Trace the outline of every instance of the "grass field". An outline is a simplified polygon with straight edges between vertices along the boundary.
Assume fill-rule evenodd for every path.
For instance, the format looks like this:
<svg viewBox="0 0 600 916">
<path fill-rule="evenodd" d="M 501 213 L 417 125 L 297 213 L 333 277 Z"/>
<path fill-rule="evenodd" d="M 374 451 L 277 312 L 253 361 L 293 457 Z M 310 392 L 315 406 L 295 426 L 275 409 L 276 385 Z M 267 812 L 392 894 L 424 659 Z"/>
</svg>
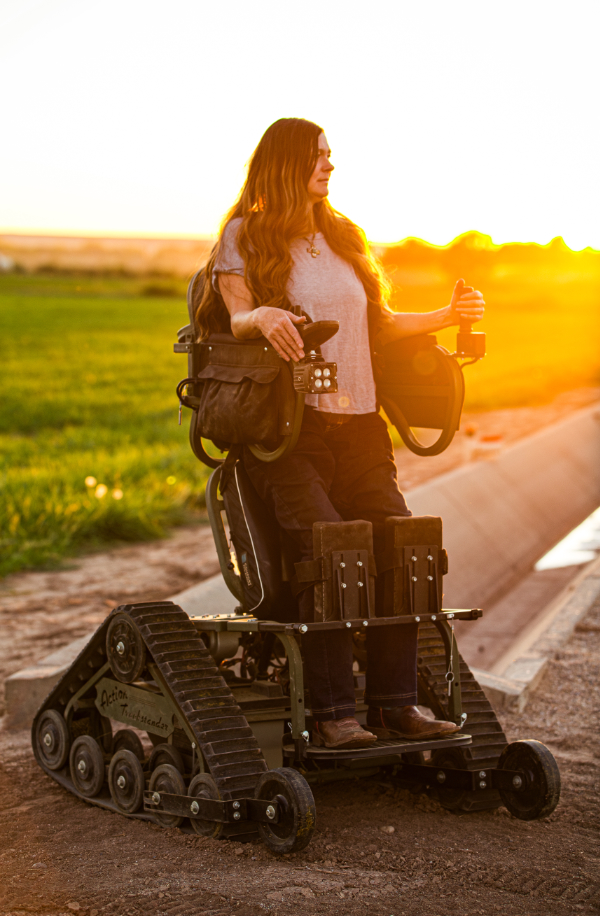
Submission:
<svg viewBox="0 0 600 916">
<path fill-rule="evenodd" d="M 185 521 L 202 502 L 207 470 L 192 456 L 187 439 L 187 423 L 178 427 L 175 385 L 186 374 L 187 360 L 171 351 L 178 327 L 188 322 L 182 286 L 177 297 L 140 296 L 141 280 L 0 276 L 0 321 L 2 392 L 0 415 L 0 574 L 24 567 L 51 563 L 75 551 L 97 545 L 161 536 L 170 525 Z M 95 478 L 96 484 L 86 487 L 85 478 Z"/>
<path fill-rule="evenodd" d="M 187 322 L 183 283 L 172 281 L 155 282 L 127 278 L 27 276 L 0 274 L 0 372 L 2 376 L 0 415 L 0 576 L 21 568 L 52 564 L 85 548 L 161 536 L 171 526 L 193 518 L 203 504 L 203 489 L 209 471 L 192 456 L 187 439 L 187 415 L 178 427 L 175 385 L 187 372 L 186 358 L 172 354 L 177 328 Z M 543 277 L 490 280 L 484 287 L 489 314 L 481 328 L 488 333 L 488 358 L 467 370 L 467 407 L 481 409 L 547 401 L 560 391 L 599 383 L 599 283 L 575 277 L 566 287 Z M 394 302 L 406 310 L 433 308 L 448 302 L 448 281 L 443 278 L 413 284 L 399 271 Z M 454 332 L 443 332 L 439 341 L 454 349 Z"/>
</svg>

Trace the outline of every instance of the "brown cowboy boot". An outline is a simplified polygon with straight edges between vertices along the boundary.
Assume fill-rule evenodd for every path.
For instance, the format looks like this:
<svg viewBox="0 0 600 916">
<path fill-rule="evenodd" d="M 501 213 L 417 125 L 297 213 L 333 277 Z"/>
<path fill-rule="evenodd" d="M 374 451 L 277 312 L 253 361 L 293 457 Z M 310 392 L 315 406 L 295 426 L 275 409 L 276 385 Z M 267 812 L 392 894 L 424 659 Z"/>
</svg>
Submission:
<svg viewBox="0 0 600 916">
<path fill-rule="evenodd" d="M 369 707 L 367 715 L 367 725 L 378 738 L 401 738 L 413 740 L 421 740 L 435 738 L 445 738 L 460 731 L 460 726 L 447 721 L 432 720 L 421 714 L 415 706 L 402 706 L 390 709 L 385 709 L 377 707 Z"/>
<path fill-rule="evenodd" d="M 312 742 L 316 747 L 339 748 L 354 748 L 367 747 L 373 745 L 377 739 L 376 735 L 362 728 L 354 717 L 346 717 L 341 719 L 316 722 L 313 727 L 313 737 Z"/>
</svg>

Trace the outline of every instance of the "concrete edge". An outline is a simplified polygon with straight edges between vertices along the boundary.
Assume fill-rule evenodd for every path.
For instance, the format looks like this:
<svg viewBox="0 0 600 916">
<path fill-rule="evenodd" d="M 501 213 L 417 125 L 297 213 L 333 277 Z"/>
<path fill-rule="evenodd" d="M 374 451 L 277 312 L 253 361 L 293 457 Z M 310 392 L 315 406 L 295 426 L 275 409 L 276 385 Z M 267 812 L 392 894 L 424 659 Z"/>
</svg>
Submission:
<svg viewBox="0 0 600 916">
<path fill-rule="evenodd" d="M 543 427 L 528 435 L 518 439 L 503 448 L 498 454 L 490 458 L 481 458 L 475 464 L 493 461 L 510 451 L 515 454 L 534 446 L 539 442 L 543 442 L 550 433 L 560 433 L 581 419 L 589 417 L 600 420 L 600 405 L 597 401 L 578 409 L 568 416 L 563 418 L 552 424 Z M 467 463 L 454 468 L 405 492 L 407 496 L 416 497 L 426 490 L 431 483 L 439 484 L 446 487 L 450 487 L 454 481 L 468 475 L 473 467 L 473 463 Z"/>
<path fill-rule="evenodd" d="M 30 726 L 37 711 L 47 696 L 93 636 L 94 630 L 58 650 L 36 663 L 9 676 L 5 682 L 5 698 L 6 712 L 3 723 L 4 728 L 25 728 Z"/>
<path fill-rule="evenodd" d="M 568 641 L 578 625 L 585 617 L 600 594 L 600 556 L 579 574 L 548 607 L 546 613 L 539 619 L 531 630 L 515 643 L 495 667 L 502 670 L 502 674 L 475 669 L 470 669 L 494 708 L 520 712 L 525 709 L 531 694 L 542 680 L 550 660 L 554 658 L 556 651 Z"/>
</svg>

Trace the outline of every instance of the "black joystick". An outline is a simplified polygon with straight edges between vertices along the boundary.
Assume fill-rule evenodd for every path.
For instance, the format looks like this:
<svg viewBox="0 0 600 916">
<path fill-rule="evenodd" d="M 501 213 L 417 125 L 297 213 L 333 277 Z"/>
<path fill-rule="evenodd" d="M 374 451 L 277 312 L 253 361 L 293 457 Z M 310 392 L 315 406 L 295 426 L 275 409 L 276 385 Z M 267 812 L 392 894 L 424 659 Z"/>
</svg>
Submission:
<svg viewBox="0 0 600 916">
<path fill-rule="evenodd" d="M 468 319 L 461 318 L 457 338 L 456 356 L 460 358 L 477 359 L 483 358 L 486 354 L 486 334 L 483 332 L 473 332 L 471 324 Z"/>
</svg>

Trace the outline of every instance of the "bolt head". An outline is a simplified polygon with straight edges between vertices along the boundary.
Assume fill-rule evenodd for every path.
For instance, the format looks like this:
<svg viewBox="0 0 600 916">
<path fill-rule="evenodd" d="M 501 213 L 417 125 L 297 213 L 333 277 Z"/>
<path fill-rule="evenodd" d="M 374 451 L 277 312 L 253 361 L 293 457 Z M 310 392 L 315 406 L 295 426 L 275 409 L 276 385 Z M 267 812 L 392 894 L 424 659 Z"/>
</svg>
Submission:
<svg viewBox="0 0 600 916">
<path fill-rule="evenodd" d="M 234 820 L 238 820 L 241 819 L 241 815 L 239 811 L 235 811 L 233 815 Z"/>
<path fill-rule="evenodd" d="M 43 737 L 43 743 L 44 743 L 46 747 L 50 747 L 52 745 L 53 741 L 52 736 L 50 732 L 46 732 L 44 736 Z"/>
<path fill-rule="evenodd" d="M 416 556 L 412 556 L 411 558 L 412 562 L 417 562 L 417 558 L 418 559 Z"/>
<path fill-rule="evenodd" d="M 480 771 L 478 775 L 480 779 L 485 779 L 486 777 L 486 771 Z"/>
<path fill-rule="evenodd" d="M 357 564 L 355 564 L 359 567 L 362 567 L 363 565 L 362 561 L 357 561 Z"/>
<path fill-rule="evenodd" d="M 427 577 L 428 582 L 429 581 L 433 581 L 433 576 L 429 575 Z"/>
<path fill-rule="evenodd" d="M 124 655 L 125 651 L 125 645 L 123 641 L 119 641 L 115 647 L 115 651 L 120 655 Z"/>
<path fill-rule="evenodd" d="M 487 784 L 485 780 L 481 780 L 479 783 L 479 788 L 481 789 L 485 789 L 487 786 Z"/>
<path fill-rule="evenodd" d="M 233 804 L 233 808 L 237 810 L 238 809 L 240 808 L 240 802 L 238 801 L 234 801 Z"/>
<path fill-rule="evenodd" d="M 302 732 L 301 737 L 306 741 L 308 741 L 309 737 L 309 732 L 306 730 Z"/>
<path fill-rule="evenodd" d="M 363 620 L 363 626 L 368 626 L 368 620 Z"/>
<path fill-rule="evenodd" d="M 360 580 L 357 584 L 358 587 L 363 587 L 363 584 L 365 584 L 361 581 Z"/>
<path fill-rule="evenodd" d="M 428 555 L 427 558 L 428 561 L 432 561 L 433 560 L 433 556 L 432 555 Z"/>
<path fill-rule="evenodd" d="M 119 775 L 117 779 L 117 786 L 123 790 L 126 786 L 126 780 L 124 776 L 123 775 Z"/>
<path fill-rule="evenodd" d="M 518 789 L 522 787 L 523 783 L 523 780 L 521 776 L 517 775 L 515 775 L 512 780 L 512 783 L 513 787 Z"/>
<path fill-rule="evenodd" d="M 432 621 L 434 621 L 438 618 L 437 617 L 436 615 L 432 615 L 431 618 Z"/>
<path fill-rule="evenodd" d="M 301 633 L 306 633 L 308 629 L 308 627 L 304 624 L 299 627 Z"/>
<path fill-rule="evenodd" d="M 416 576 L 413 576 L 412 579 L 413 582 L 417 582 L 418 580 Z"/>
<path fill-rule="evenodd" d="M 161 797 L 159 792 L 153 792 L 152 797 L 152 802 L 156 804 L 159 804 L 161 800 Z"/>
<path fill-rule="evenodd" d="M 83 775 L 86 773 L 87 769 L 87 765 L 85 761 L 86 760 L 81 759 L 78 763 L 77 767 L 79 772 Z"/>
<path fill-rule="evenodd" d="M 446 780 L 446 775 L 444 771 L 441 770 L 437 773 L 436 778 L 439 783 L 444 783 Z"/>
<path fill-rule="evenodd" d="M 415 622 L 420 622 L 420 616 L 415 616 Z"/>
<path fill-rule="evenodd" d="M 346 565 L 345 562 L 340 562 L 340 565 L 339 563 L 340 568 L 345 568 Z"/>
<path fill-rule="evenodd" d="M 190 810 L 192 814 L 197 815 L 199 812 L 199 805 L 197 801 L 193 801 L 190 806 Z"/>
<path fill-rule="evenodd" d="M 347 587 L 346 583 L 341 583 L 341 588 L 344 589 Z"/>
<path fill-rule="evenodd" d="M 271 820 L 275 818 L 276 814 L 276 810 L 274 806 L 273 805 L 269 805 L 265 810 L 266 816 Z"/>
<path fill-rule="evenodd" d="M 346 622 L 346 627 L 349 628 L 351 628 L 351 622 L 349 621 Z"/>
</svg>

